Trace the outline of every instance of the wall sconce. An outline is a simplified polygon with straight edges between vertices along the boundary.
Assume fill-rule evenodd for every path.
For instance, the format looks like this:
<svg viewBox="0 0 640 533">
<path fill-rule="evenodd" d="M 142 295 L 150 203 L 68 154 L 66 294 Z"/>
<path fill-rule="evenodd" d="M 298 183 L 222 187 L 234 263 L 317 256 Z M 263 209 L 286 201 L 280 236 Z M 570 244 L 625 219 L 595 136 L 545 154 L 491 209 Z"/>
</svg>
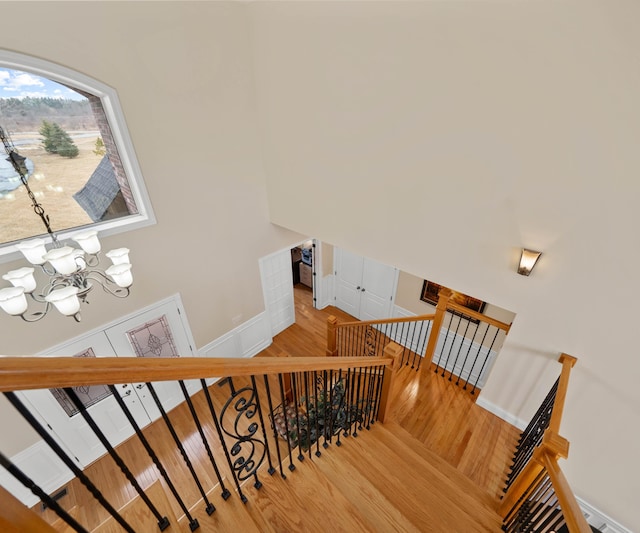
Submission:
<svg viewBox="0 0 640 533">
<path fill-rule="evenodd" d="M 522 251 L 518 268 L 517 273 L 525 276 L 529 276 L 535 265 L 542 253 L 526 249 L 522 249 Z"/>
</svg>

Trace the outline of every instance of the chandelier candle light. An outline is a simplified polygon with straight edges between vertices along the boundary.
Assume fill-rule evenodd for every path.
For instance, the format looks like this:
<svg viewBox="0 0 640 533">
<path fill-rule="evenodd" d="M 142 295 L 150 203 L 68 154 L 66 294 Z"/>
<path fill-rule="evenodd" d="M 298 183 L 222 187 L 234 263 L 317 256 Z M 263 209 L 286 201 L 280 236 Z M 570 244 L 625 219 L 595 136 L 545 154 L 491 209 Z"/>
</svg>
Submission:
<svg viewBox="0 0 640 533">
<path fill-rule="evenodd" d="M 0 136 L 8 157 L 26 189 L 34 210 L 41 219 L 51 239 L 52 249 L 47 251 L 45 239 L 37 238 L 18 243 L 16 247 L 32 266 L 24 267 L 9 272 L 1 277 L 10 282 L 13 286 L 0 289 L 0 307 L 10 315 L 17 316 L 28 322 L 34 322 L 44 317 L 53 305 L 62 315 L 73 316 L 79 323 L 81 302 L 87 302 L 87 296 L 93 287 L 93 282 L 98 283 L 105 291 L 114 296 L 124 298 L 128 296 L 133 282 L 128 254 L 129 250 L 122 248 L 110 251 L 105 254 L 113 264 L 104 271 L 99 269 L 101 245 L 95 230 L 84 231 L 70 237 L 80 248 L 61 244 L 49 224 L 49 216 L 45 214 L 43 207 L 38 203 L 27 182 L 28 171 L 25 163 L 26 158 L 19 155 L 5 131 L 0 126 Z M 49 279 L 42 290 L 37 291 L 37 283 L 34 276 L 35 267 L 39 267 Z M 28 303 L 26 296 L 44 305 L 44 309 L 27 315 Z"/>
</svg>

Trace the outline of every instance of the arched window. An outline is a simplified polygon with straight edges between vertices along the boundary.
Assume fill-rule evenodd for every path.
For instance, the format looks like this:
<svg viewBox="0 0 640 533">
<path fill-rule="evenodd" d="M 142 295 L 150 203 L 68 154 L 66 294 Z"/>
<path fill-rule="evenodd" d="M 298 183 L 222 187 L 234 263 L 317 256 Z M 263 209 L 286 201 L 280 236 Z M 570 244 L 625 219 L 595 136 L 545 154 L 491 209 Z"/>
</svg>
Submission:
<svg viewBox="0 0 640 533">
<path fill-rule="evenodd" d="M 0 49 L 0 125 L 4 133 L 3 140 L 13 146 L 20 155 L 27 158 L 28 183 L 35 197 L 49 216 L 52 230 L 62 239 L 81 228 L 92 227 L 105 235 L 153 223 L 153 215 L 115 90 L 86 76 L 55 64 Z M 34 213 L 26 190 L 11 163 L 0 157 L 0 257 L 14 259 L 15 243 L 33 236 L 46 235 L 46 230 L 40 218 Z"/>
</svg>

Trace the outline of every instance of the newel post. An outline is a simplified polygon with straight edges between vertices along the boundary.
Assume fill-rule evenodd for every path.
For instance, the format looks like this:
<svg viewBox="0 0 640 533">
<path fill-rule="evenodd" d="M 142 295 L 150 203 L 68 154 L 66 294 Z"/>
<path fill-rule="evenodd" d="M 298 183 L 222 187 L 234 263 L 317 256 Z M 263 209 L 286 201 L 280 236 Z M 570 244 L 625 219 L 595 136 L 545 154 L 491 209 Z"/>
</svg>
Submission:
<svg viewBox="0 0 640 533">
<path fill-rule="evenodd" d="M 430 364 L 433 358 L 444 319 L 449 301 L 454 292 L 447 288 L 443 288 L 439 291 L 438 298 L 438 303 L 436 307 L 432 328 L 429 338 L 424 358 Z"/>
<path fill-rule="evenodd" d="M 395 390 L 397 386 L 397 372 L 401 365 L 400 364 L 403 348 L 394 342 L 390 342 L 384 349 L 383 353 L 383 357 L 393 359 L 392 365 L 388 367 L 384 367 L 384 375 L 379 410 L 379 414 L 378 418 L 380 422 L 384 422 L 391 419 L 390 418 L 393 407 L 393 401 L 396 395 Z"/>
<path fill-rule="evenodd" d="M 337 356 L 337 325 L 338 321 L 336 316 L 330 315 L 327 321 L 327 345 L 326 356 Z"/>
</svg>

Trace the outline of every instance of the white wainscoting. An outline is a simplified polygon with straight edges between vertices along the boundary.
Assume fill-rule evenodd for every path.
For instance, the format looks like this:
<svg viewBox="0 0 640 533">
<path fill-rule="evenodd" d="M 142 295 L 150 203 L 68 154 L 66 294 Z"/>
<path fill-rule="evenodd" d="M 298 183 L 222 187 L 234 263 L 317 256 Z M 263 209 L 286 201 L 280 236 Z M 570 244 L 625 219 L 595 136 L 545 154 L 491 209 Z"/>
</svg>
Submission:
<svg viewBox="0 0 640 533">
<path fill-rule="evenodd" d="M 41 440 L 10 458 L 12 462 L 47 493 L 51 494 L 74 478 L 74 475 L 43 440 Z M 29 508 L 36 505 L 40 500 L 11 475 L 8 471 L 0 466 L 0 484 Z"/>
<path fill-rule="evenodd" d="M 315 295 L 316 299 L 316 309 L 323 309 L 330 305 L 335 305 L 334 288 L 334 275 L 330 274 L 322 278 L 320 283 L 316 283 L 315 287 L 316 291 Z"/>
<path fill-rule="evenodd" d="M 268 317 L 265 311 L 247 321 L 226 333 L 198 350 L 198 354 L 205 357 L 216 357 L 249 358 L 254 356 L 262 350 L 268 347 L 272 342 Z"/>
</svg>

